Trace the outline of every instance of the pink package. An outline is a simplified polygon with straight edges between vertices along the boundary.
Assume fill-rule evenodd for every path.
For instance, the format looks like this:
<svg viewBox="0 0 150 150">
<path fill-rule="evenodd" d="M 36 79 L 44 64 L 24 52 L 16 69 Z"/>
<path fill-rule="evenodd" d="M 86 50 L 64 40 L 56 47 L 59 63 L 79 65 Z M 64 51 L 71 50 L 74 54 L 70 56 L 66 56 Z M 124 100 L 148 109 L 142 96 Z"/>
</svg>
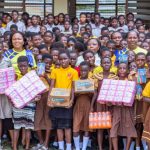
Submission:
<svg viewBox="0 0 150 150">
<path fill-rule="evenodd" d="M 110 102 L 114 105 L 120 105 L 131 106 L 133 105 L 136 89 L 136 83 L 133 81 L 122 80 L 118 80 L 104 79 L 102 83 L 101 90 L 100 88 L 99 94 L 97 99 L 97 103 L 98 102 L 102 104 L 107 104 L 105 103 Z"/>
<path fill-rule="evenodd" d="M 5 90 L 5 94 L 9 97 L 16 108 L 22 108 L 28 104 L 30 102 L 39 94 L 40 94 L 46 90 L 46 86 L 45 85 L 38 76 L 34 70 L 31 71 L 21 78 L 21 79 L 16 82 L 10 87 Z"/>
<path fill-rule="evenodd" d="M 15 81 L 15 72 L 13 68 L 14 67 L 9 67 L 11 68 L 1 69 L 0 70 L 0 94 L 4 94 L 6 89 L 12 85 Z"/>
</svg>

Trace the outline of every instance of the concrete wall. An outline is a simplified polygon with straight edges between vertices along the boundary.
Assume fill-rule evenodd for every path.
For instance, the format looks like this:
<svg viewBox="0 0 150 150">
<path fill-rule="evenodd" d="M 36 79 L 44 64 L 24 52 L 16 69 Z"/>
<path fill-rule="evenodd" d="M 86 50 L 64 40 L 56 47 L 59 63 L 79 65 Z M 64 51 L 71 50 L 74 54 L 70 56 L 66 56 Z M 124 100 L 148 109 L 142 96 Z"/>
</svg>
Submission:
<svg viewBox="0 0 150 150">
<path fill-rule="evenodd" d="M 60 13 L 68 13 L 68 0 L 54 0 L 54 15 L 58 15 Z"/>
</svg>

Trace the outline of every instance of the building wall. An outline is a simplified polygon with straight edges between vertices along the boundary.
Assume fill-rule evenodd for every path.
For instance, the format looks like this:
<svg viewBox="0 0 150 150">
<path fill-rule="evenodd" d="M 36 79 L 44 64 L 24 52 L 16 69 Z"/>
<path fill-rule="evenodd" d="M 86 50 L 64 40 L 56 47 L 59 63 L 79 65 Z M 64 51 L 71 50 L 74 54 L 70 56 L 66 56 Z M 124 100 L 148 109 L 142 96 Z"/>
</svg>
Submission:
<svg viewBox="0 0 150 150">
<path fill-rule="evenodd" d="M 145 20 L 146 23 L 150 25 L 150 0 L 128 0 L 127 3 L 127 7 L 128 5 L 127 9 L 129 13 L 130 12 L 134 13 L 136 18 L 140 18 L 144 20 Z"/>
<path fill-rule="evenodd" d="M 54 7 L 53 5 L 54 9 L 54 15 L 58 15 L 60 13 L 68 13 L 68 0 L 54 0 Z"/>
</svg>

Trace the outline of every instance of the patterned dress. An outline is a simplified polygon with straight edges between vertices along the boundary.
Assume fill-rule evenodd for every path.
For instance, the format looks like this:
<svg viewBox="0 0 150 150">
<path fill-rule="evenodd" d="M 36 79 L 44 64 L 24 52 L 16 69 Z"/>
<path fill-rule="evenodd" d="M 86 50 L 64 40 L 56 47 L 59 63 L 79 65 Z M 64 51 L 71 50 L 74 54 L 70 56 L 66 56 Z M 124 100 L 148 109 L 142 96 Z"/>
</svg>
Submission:
<svg viewBox="0 0 150 150">
<path fill-rule="evenodd" d="M 32 129 L 33 131 L 34 127 L 34 118 L 36 106 L 35 102 L 31 102 L 24 107 L 20 109 L 13 107 L 13 115 L 14 129 L 19 129 L 23 128 L 28 129 Z M 22 76 L 20 75 L 18 79 L 19 80 Z"/>
</svg>

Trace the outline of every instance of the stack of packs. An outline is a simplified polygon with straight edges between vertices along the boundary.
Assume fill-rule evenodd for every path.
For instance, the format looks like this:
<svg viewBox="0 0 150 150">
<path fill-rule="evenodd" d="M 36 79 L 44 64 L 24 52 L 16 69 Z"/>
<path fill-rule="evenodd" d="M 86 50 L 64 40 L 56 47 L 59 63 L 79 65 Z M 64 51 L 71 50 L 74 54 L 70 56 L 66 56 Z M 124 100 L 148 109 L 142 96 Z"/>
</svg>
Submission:
<svg viewBox="0 0 150 150">
<path fill-rule="evenodd" d="M 132 106 L 134 101 L 136 90 L 136 83 L 133 81 L 122 80 L 118 80 L 104 79 L 102 83 L 102 84 L 98 97 L 97 102 L 102 103 L 100 104 L 105 104 L 109 102 L 110 103 L 114 105 L 119 105 Z"/>
<path fill-rule="evenodd" d="M 43 75 L 45 72 L 45 63 L 38 63 L 37 66 L 37 74 L 39 75 Z"/>
<path fill-rule="evenodd" d="M 4 94 L 6 89 L 10 86 L 15 82 L 15 72 L 13 68 L 11 66 L 10 68 L 2 69 L 0 69 L 0 94 Z"/>
<path fill-rule="evenodd" d="M 111 119 L 111 115 L 110 112 L 93 112 L 95 113 L 91 112 L 89 115 L 89 128 L 92 129 L 108 129 L 112 127 Z"/>
<path fill-rule="evenodd" d="M 93 93 L 94 91 L 94 81 L 92 80 L 78 80 L 76 81 L 75 82 L 75 93 L 89 93 L 89 92 Z"/>
<path fill-rule="evenodd" d="M 62 107 L 67 108 L 71 107 L 73 102 L 70 100 L 71 91 L 70 89 L 60 88 L 53 88 L 49 96 L 47 105 L 50 107 Z"/>
<path fill-rule="evenodd" d="M 7 89 L 6 88 L 5 94 L 9 97 L 16 108 L 22 108 L 28 104 L 30 102 L 39 94 L 45 91 L 46 90 L 46 86 L 44 84 L 40 79 L 36 73 L 35 71 L 31 71 L 28 73 L 19 80 L 12 85 L 12 86 Z"/>
<path fill-rule="evenodd" d="M 138 69 L 138 72 L 137 83 L 140 84 L 146 83 L 146 69 L 144 68 L 142 69 Z"/>
</svg>

